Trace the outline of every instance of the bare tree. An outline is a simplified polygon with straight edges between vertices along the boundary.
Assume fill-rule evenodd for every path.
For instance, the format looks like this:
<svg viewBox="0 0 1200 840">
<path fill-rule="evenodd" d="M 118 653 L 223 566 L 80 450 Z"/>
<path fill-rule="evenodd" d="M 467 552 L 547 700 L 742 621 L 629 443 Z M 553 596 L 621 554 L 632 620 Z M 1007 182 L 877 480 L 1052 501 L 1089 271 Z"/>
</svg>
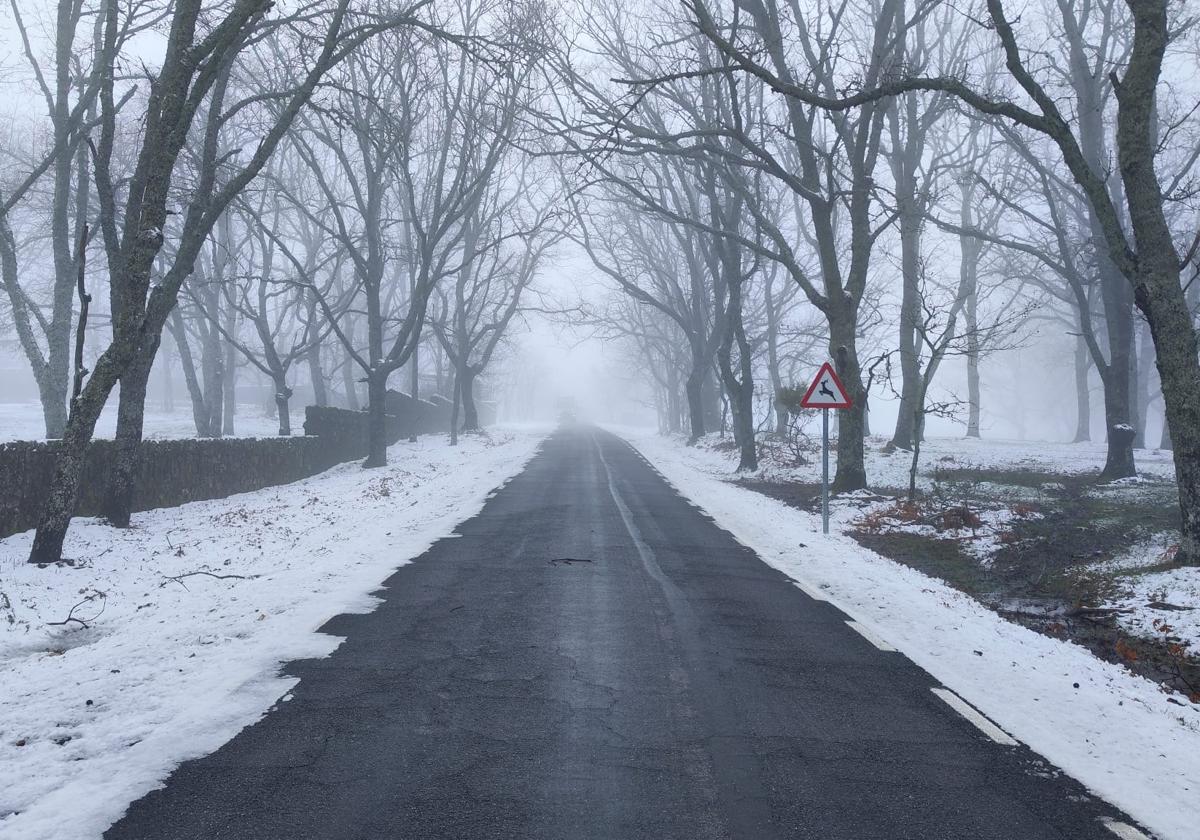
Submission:
<svg viewBox="0 0 1200 840">
<path fill-rule="evenodd" d="M 49 146 L 24 155 L 19 148 L 4 148 L 4 156 L 12 159 L 15 182 L 0 194 L 0 277 L 10 306 L 19 346 L 28 360 L 39 391 L 47 437 L 61 438 L 66 424 L 71 378 L 70 363 L 73 308 L 80 263 L 86 252 L 78 247 L 94 201 L 91 185 L 88 139 L 97 122 L 97 95 L 116 55 L 133 37 L 162 21 L 163 9 L 142 3 L 107 0 L 95 8 L 67 0 L 57 2 L 48 56 L 42 56 L 18 0 L 10 0 L 11 19 L 32 79 L 45 107 L 49 126 Z M 28 217 L 36 254 L 49 249 L 51 258 L 48 294 L 35 292 L 37 268 L 22 264 L 21 242 L 13 230 L 21 215 Z M 119 23 L 109 43 L 102 42 L 104 16 L 119 7 Z M 42 174 L 49 174 L 50 186 L 44 195 L 36 195 Z"/>
<path fill-rule="evenodd" d="M 900 403 L 891 445 L 911 450 L 919 433 L 914 424 L 924 378 L 918 361 L 920 333 L 924 319 L 921 310 L 921 280 L 925 218 L 939 189 L 938 176 L 947 170 L 946 158 L 959 152 L 953 144 L 939 143 L 931 135 L 935 127 L 944 133 L 952 99 L 943 94 L 924 100 L 917 92 L 908 92 L 892 99 L 887 110 L 887 146 L 884 153 L 892 173 L 892 202 L 895 208 L 900 254 L 901 298 L 899 324 L 899 351 L 901 374 Z M 960 29 L 945 25 L 955 12 L 943 9 L 934 20 L 918 13 L 910 24 L 905 3 L 901 0 L 895 19 L 897 45 L 893 61 L 913 72 L 919 72 L 938 56 L 960 54 L 966 43 Z M 965 295 L 964 306 L 971 302 L 971 294 Z"/>
<path fill-rule="evenodd" d="M 475 397 L 475 382 L 488 366 L 521 308 L 526 294 L 549 250 L 563 235 L 549 228 L 548 209 L 554 198 L 540 194 L 527 158 L 511 166 L 498 168 L 496 178 L 464 222 L 462 246 L 465 257 L 451 289 L 437 291 L 435 308 L 428 322 L 454 368 L 455 396 L 450 428 L 451 444 L 457 444 L 459 405 L 463 411 L 462 430 L 473 431 L 481 428 Z"/>
<path fill-rule="evenodd" d="M 1160 129 L 1164 59 L 1171 45 L 1173 7 L 1165 0 L 1125 0 L 1133 30 L 1128 61 L 1106 70 L 1116 98 L 1115 152 L 1121 175 L 1122 195 L 1116 196 L 1110 188 L 1108 169 L 1096 170 L 1083 123 L 1061 110 L 1052 79 L 1030 60 L 1040 52 L 1046 29 L 1026 30 L 1039 24 L 1014 24 L 1001 0 L 987 0 L 981 36 L 990 39 L 1004 57 L 1006 71 L 1019 92 L 1015 97 L 974 87 L 964 66 L 946 66 L 939 75 L 915 76 L 902 71 L 889 78 L 868 75 L 852 86 L 860 91 L 845 95 L 846 85 L 833 89 L 799 79 L 759 60 L 757 50 L 719 26 L 705 0 L 692 0 L 688 4 L 701 31 L 739 71 L 752 74 L 801 106 L 839 114 L 863 108 L 873 111 L 881 100 L 913 90 L 948 92 L 979 112 L 1005 119 L 1051 140 L 1070 176 L 1085 196 L 1106 256 L 1133 290 L 1135 304 L 1145 317 L 1153 334 L 1167 417 L 1172 431 L 1183 537 L 1178 558 L 1189 564 L 1200 562 L 1200 362 L 1196 329 L 1185 298 L 1180 271 L 1191 261 L 1200 242 L 1200 236 L 1187 236 L 1178 242 L 1169 222 L 1166 201 L 1197 161 L 1197 154 L 1187 154 L 1176 173 L 1161 178 L 1155 168 L 1156 155 L 1163 142 Z M 770 12 L 757 0 L 737 0 L 734 5 L 754 15 Z M 768 54 L 783 47 L 778 38 L 761 40 Z M 1023 46 L 1017 27 L 1035 44 Z"/>
<path fill-rule="evenodd" d="M 765 244 L 743 237 L 738 240 L 763 258 L 778 260 L 829 324 L 829 351 L 854 405 L 840 415 L 835 492 L 844 492 L 867 486 L 863 452 L 867 395 L 858 348 L 860 308 L 867 292 L 872 253 L 877 239 L 892 225 L 896 216 L 879 208 L 873 188 L 887 108 L 877 99 L 855 110 L 813 109 L 793 96 L 778 97 L 779 123 L 772 135 L 786 142 L 767 144 L 735 123 L 714 133 L 737 141 L 726 146 L 694 133 L 638 133 L 645 142 L 685 144 L 693 152 L 713 156 L 774 178 L 794 193 L 804 215 L 797 222 L 801 236 L 809 240 L 820 270 L 816 279 L 794 254 L 794 241 L 763 206 L 752 200 L 745 201 Z M 893 70 L 898 4 L 889 0 L 867 21 L 845 14 L 848 3 L 835 4 L 828 12 L 829 27 L 813 30 L 795 5 L 786 20 L 772 4 L 749 0 L 735 4 L 738 14 L 718 24 L 704 2 L 686 2 L 693 24 L 718 50 L 715 58 L 700 50 L 701 60 L 686 59 L 686 69 L 646 67 L 622 80 L 641 100 L 668 90 L 682 80 L 729 75 L 726 53 L 729 44 L 749 37 L 769 69 L 761 73 L 771 91 L 781 91 L 799 77 L 832 96 L 845 86 L 843 76 L 852 66 L 872 87 Z M 849 44 L 863 44 L 862 53 L 851 58 Z M 636 127 L 622 123 L 619 130 L 634 132 Z"/>
<path fill-rule="evenodd" d="M 610 180 L 608 192 L 590 193 L 586 203 L 578 197 L 570 199 L 574 223 L 572 237 L 580 243 L 596 267 L 634 300 L 657 310 L 674 323 L 686 340 L 690 361 L 685 381 L 689 439 L 693 443 L 706 433 L 712 412 L 709 408 L 710 397 L 715 397 L 713 379 L 715 350 L 721 339 L 720 324 L 715 322 L 713 277 L 707 273 L 701 232 L 643 211 Z M 691 183 L 670 177 L 676 173 L 669 158 L 658 162 L 667 169 L 661 183 L 662 193 L 654 203 L 660 207 L 682 203 L 681 215 L 699 211 L 699 197 Z M 643 196 L 660 188 L 651 186 L 641 191 Z"/>
<path fill-rule="evenodd" d="M 1021 303 L 1022 290 L 1010 291 L 1008 299 L 996 307 L 996 316 L 984 326 L 960 327 L 959 323 L 972 290 L 971 274 L 960 272 L 955 284 L 939 283 L 923 265 L 918 286 L 920 317 L 915 328 L 919 347 L 915 355 L 919 374 L 917 389 L 909 406 L 912 413 L 913 441 L 909 473 L 908 500 L 915 501 L 917 491 L 917 475 L 926 419 L 930 416 L 952 416 L 964 403 L 958 398 L 932 400 L 931 389 L 939 368 L 947 358 L 972 354 L 977 357 L 1019 346 L 1023 328 L 1030 312 L 1037 304 L 1033 302 Z"/>
<path fill-rule="evenodd" d="M 322 285 L 317 284 L 318 263 L 336 258 L 337 252 L 321 256 L 321 241 L 311 227 L 299 232 L 299 255 L 285 244 L 281 227 L 282 206 L 278 195 L 263 189 L 252 207 L 244 196 L 238 203 L 238 215 L 250 234 L 246 247 L 240 248 L 236 258 L 236 279 L 222 283 L 219 290 L 226 302 L 225 312 L 236 313 L 239 321 L 253 329 L 253 343 L 227 327 L 221 310 L 212 311 L 203 303 L 197 304 L 214 330 L 250 364 L 267 376 L 273 384 L 279 436 L 291 435 L 289 403 L 293 392 L 288 380 L 293 364 L 309 358 L 310 351 L 328 335 L 330 328 L 316 317 L 314 301 L 317 294 L 327 294 L 333 274 L 329 274 Z M 269 198 L 272 204 L 269 210 L 264 206 Z"/>
<path fill-rule="evenodd" d="M 463 249 L 468 220 L 479 205 L 513 139 L 522 102 L 528 97 L 537 55 L 504 38 L 522 26 L 519 20 L 504 19 L 489 5 L 465 3 L 458 10 L 457 28 L 468 35 L 482 38 L 494 26 L 501 49 L 510 49 L 507 60 L 487 63 L 438 39 L 414 39 L 361 52 L 345 67 L 346 79 L 337 102 L 319 110 L 307 123 L 297 146 L 333 209 L 333 223 L 326 226 L 329 235 L 337 238 L 355 272 L 354 294 L 363 297 L 367 335 L 365 353 L 353 345 L 325 296 L 316 295 L 347 353 L 364 373 L 368 389 L 368 468 L 387 463 L 385 400 L 388 378 L 410 359 L 419 344 L 430 296 L 441 280 L 454 273 L 476 255 Z M 324 171 L 331 165 L 340 184 Z"/>
<path fill-rule="evenodd" d="M 349 0 L 318 4 L 305 14 L 270 20 L 267 0 L 239 0 L 220 13 L 204 9 L 198 0 L 183 0 L 172 7 L 164 53 L 157 73 L 151 77 L 143 130 L 133 174 L 124 187 L 122 205 L 112 170 L 118 107 L 115 78 L 105 75 L 99 91 L 101 131 L 94 158 L 103 239 L 109 268 L 113 337 L 97 360 L 79 396 L 73 400 L 49 495 L 33 544 L 30 562 L 58 562 L 75 503 L 85 454 L 102 407 L 117 382 L 121 382 L 126 435 L 118 428 L 119 463 L 114 508 L 117 521 L 126 520 L 141 432 L 141 413 L 149 371 L 163 328 L 207 235 L 232 201 L 260 171 L 324 75 L 379 31 L 418 23 L 412 7 L 382 16 L 368 15 L 361 21 L 348 19 Z M 249 45 L 282 44 L 273 35 L 316 49 L 301 51 L 312 58 L 287 66 L 285 81 L 268 93 L 252 94 L 229 106 L 234 113 L 261 105 L 267 123 L 254 148 L 240 167 L 219 147 L 230 69 Z M 208 102 L 208 116 L 196 183 L 192 188 L 173 263 L 152 289 L 153 266 L 163 245 L 175 168 L 201 105 Z M 122 28 L 114 5 L 108 5 L 102 42 L 105 54 L 112 57 Z"/>
</svg>

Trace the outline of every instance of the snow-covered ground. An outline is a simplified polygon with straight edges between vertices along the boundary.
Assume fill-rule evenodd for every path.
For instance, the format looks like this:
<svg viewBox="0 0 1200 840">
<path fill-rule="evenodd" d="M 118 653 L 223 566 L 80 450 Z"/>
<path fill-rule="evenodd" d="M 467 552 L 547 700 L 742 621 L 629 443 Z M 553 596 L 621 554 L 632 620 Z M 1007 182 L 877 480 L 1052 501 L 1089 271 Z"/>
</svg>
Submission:
<svg viewBox="0 0 1200 840">
<path fill-rule="evenodd" d="M 19 440 L 42 440 L 46 434 L 40 405 L 33 403 L 0 403 L 0 442 Z M 196 437 L 196 429 L 193 417 L 187 405 L 178 405 L 175 411 L 167 412 L 148 405 L 145 413 L 144 434 L 147 439 L 172 439 Z M 235 435 L 241 437 L 258 437 L 275 436 L 278 432 L 278 420 L 267 415 L 261 406 L 240 404 L 234 421 Z M 112 438 L 115 434 L 117 413 L 116 402 L 114 398 L 109 400 L 97 424 L 96 438 Z M 293 433 L 302 434 L 304 415 L 302 410 L 291 412 Z"/>
<path fill-rule="evenodd" d="M 1129 631 L 1138 635 L 1166 640 L 1171 643 L 1184 645 L 1179 654 L 1200 655 L 1200 568 L 1186 567 L 1164 571 L 1152 572 L 1125 578 L 1127 592 L 1106 605 L 1129 612 L 1117 616 L 1117 620 Z"/>
<path fill-rule="evenodd" d="M 868 492 L 831 500 L 831 522 L 842 532 L 869 521 L 878 533 L 905 532 L 954 540 L 986 566 L 1001 544 L 1012 520 L 1039 516 L 1020 503 L 1043 498 L 1052 485 L 1037 487 L 983 482 L 967 489 L 939 474 L 949 470 L 968 474 L 974 470 L 1045 473 L 1066 477 L 1100 473 L 1107 454 L 1103 443 L 1088 442 L 1079 444 L 934 437 L 923 443 L 917 483 L 926 492 L 939 483 L 947 501 L 960 502 L 962 493 L 970 494 L 973 511 L 981 520 L 977 526 L 935 529 L 933 525 L 908 521 L 903 507 Z M 1130 633 L 1162 641 L 1167 636 L 1184 643 L 1190 656 L 1200 656 L 1200 585 L 1193 569 L 1182 568 L 1138 575 L 1138 568 L 1161 566 L 1170 556 L 1179 534 L 1156 534 L 1134 546 L 1124 557 L 1091 567 L 1089 571 L 1122 574 L 1114 583 L 1123 595 L 1103 605 L 1124 611 L 1118 620 Z M 1135 460 L 1139 476 L 1095 487 L 1087 492 L 1112 498 L 1157 491 L 1156 499 L 1163 497 L 1163 483 L 1174 481 L 1173 455 L 1165 450 L 1135 450 Z M 868 438 L 865 454 L 867 478 L 873 487 L 903 490 L 908 485 L 911 453 L 887 450 L 884 438 Z M 785 467 L 768 453 L 757 476 L 770 481 L 820 482 L 819 452 L 810 453 L 810 463 Z M 711 435 L 690 455 L 716 474 L 727 474 L 732 466 L 731 455 L 713 449 L 720 437 Z M 647 430 L 613 429 L 640 439 L 648 434 Z M 830 450 L 830 475 L 836 468 L 836 450 Z M 1155 606 L 1164 603 L 1183 608 L 1176 611 Z"/>
<path fill-rule="evenodd" d="M 618 429 L 658 471 L 738 539 L 816 596 L 833 602 L 855 620 L 898 649 L 1009 732 L 1156 833 L 1162 840 L 1194 840 L 1200 807 L 1200 706 L 1187 705 L 1122 667 L 1099 660 L 1083 648 L 1008 622 L 970 597 L 933 578 L 867 550 L 840 533 L 863 513 L 857 504 L 834 503 L 832 535 L 822 536 L 819 517 L 728 482 L 733 465 L 727 454 L 681 446 L 681 441 Z M 1104 457 L 1100 447 L 933 441 L 929 452 L 999 466 L 1012 463 L 1064 472 L 1099 469 Z M 876 458 L 867 467 L 875 482 L 882 470 Z"/>
<path fill-rule="evenodd" d="M 32 534 L 28 532 L 0 540 L 0 839 L 6 840 L 92 840 L 123 813 L 128 803 L 154 787 L 181 761 L 213 751 L 284 696 L 295 681 L 276 676 L 280 662 L 329 654 L 340 640 L 313 632 L 333 614 L 370 610 L 375 602 L 369 595 L 399 565 L 416 556 L 482 507 L 486 494 L 521 470 L 544 435 L 527 431 L 465 437 L 452 449 L 439 437 L 393 446 L 387 468 L 367 471 L 348 463 L 301 482 L 223 499 L 136 514 L 132 531 L 116 531 L 90 519 L 77 520 L 68 537 L 67 555 L 82 560 L 81 566 L 41 569 L 24 565 Z"/>
<path fill-rule="evenodd" d="M 932 437 L 923 443 L 919 461 L 918 484 L 927 490 L 938 479 L 938 470 L 979 469 L 1044 472 L 1067 476 L 1100 472 L 1105 462 L 1106 449 L 1102 441 L 1071 444 L 1030 441 Z M 866 441 L 866 466 L 869 484 L 876 487 L 903 488 L 908 487 L 911 453 L 903 451 L 885 452 L 886 439 L 873 437 Z M 1135 462 L 1142 477 L 1157 480 L 1174 480 L 1173 454 L 1167 450 L 1144 450 L 1135 451 Z M 820 481 L 819 430 L 814 441 L 817 449 L 810 453 L 810 463 L 796 467 L 782 467 L 769 464 L 765 466 L 765 476 L 812 482 Z M 836 469 L 836 451 L 830 451 L 830 474 Z"/>
</svg>

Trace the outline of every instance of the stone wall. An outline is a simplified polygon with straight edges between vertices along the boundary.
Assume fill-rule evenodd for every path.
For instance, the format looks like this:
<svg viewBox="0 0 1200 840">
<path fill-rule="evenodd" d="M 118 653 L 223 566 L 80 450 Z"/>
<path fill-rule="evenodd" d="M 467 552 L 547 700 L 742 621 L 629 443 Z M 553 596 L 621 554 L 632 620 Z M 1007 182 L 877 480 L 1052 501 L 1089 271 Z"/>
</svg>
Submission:
<svg viewBox="0 0 1200 840">
<path fill-rule="evenodd" d="M 135 511 L 180 505 L 192 501 L 217 498 L 292 482 L 366 455 L 366 412 L 307 407 L 304 436 L 265 438 L 212 438 L 145 441 L 133 505 Z M 0 538 L 35 527 L 52 477 L 59 441 L 21 441 L 0 444 Z M 76 515 L 97 516 L 116 452 L 112 440 L 95 440 L 89 449 Z M 410 432 L 400 417 L 388 416 L 388 442 L 393 443 Z"/>
</svg>

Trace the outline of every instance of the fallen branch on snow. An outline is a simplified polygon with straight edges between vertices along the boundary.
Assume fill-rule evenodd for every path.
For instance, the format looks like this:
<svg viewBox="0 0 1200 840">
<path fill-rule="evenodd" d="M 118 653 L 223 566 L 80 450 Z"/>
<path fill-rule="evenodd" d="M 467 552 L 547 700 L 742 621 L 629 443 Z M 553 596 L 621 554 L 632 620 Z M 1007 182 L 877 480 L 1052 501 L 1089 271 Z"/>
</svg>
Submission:
<svg viewBox="0 0 1200 840">
<path fill-rule="evenodd" d="M 187 585 L 183 583 L 183 579 L 194 576 L 208 576 L 217 579 L 238 579 L 245 580 L 257 578 L 258 575 L 247 576 L 234 574 L 220 574 L 203 570 L 199 570 L 181 574 L 176 576 L 166 576 L 164 580 L 159 584 L 160 588 L 164 587 L 171 582 L 177 582 L 187 590 Z"/>
<path fill-rule="evenodd" d="M 90 628 L 89 622 L 93 622 L 99 618 L 104 612 L 106 604 L 106 594 L 98 590 L 94 590 L 87 594 L 83 600 L 73 606 L 64 620 L 56 622 L 47 622 L 47 626 L 64 626 L 72 622 L 77 623 L 86 629 Z M 100 610 L 96 615 L 86 619 L 79 618 L 74 615 L 75 611 L 86 604 L 93 602 L 96 598 L 100 598 L 101 604 Z"/>
</svg>

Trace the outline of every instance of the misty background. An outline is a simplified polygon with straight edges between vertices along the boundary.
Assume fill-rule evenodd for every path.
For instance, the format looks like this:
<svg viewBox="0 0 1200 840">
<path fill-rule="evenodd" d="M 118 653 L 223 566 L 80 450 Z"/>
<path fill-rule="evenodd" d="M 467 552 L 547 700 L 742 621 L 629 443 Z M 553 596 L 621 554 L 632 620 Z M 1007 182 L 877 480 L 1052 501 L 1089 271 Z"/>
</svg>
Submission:
<svg viewBox="0 0 1200 840">
<path fill-rule="evenodd" d="M 639 94 L 638 107 L 676 109 L 668 121 L 687 122 L 667 85 L 657 88 L 613 83 L 620 72 L 639 67 L 646 72 L 709 61 L 692 19 L 708 7 L 703 4 L 606 5 L 604 11 L 573 3 L 554 8 L 534 3 L 434 3 L 430 18 L 446 31 L 464 29 L 501 43 L 514 20 L 522 20 L 545 41 L 523 45 L 527 71 L 521 78 L 517 125 L 506 137 L 506 160 L 493 176 L 496 194 L 521 191 L 528 176 L 537 182 L 538 198 L 525 209 L 539 218 L 547 240 L 515 316 L 471 389 L 480 401 L 491 405 L 499 422 L 551 422 L 567 408 L 595 422 L 667 427 L 661 383 L 648 371 L 644 350 L 613 313 L 631 303 L 630 293 L 597 266 L 579 239 L 583 221 L 577 201 L 586 213 L 612 199 L 610 160 L 596 157 L 598 124 L 606 114 L 602 101 L 623 107 Z M 1068 441 L 1105 435 L 1105 411 L 1100 376 L 1081 348 L 1079 314 L 1050 270 L 993 244 L 980 261 L 980 298 L 998 319 L 1019 310 L 1021 315 L 1003 323 L 1004 338 L 976 354 L 979 372 L 979 431 L 983 436 L 1024 440 Z M 52 168 L 9 213 L 16 264 L 0 314 L 0 402 L 11 407 L 10 415 L 35 410 L 40 396 L 28 345 L 37 343 L 45 354 L 70 331 L 78 317 L 78 301 L 65 299 L 62 289 L 74 270 L 70 258 L 80 219 L 65 218 L 58 228 L 50 220 L 72 213 L 69 200 L 87 192 L 94 163 L 80 144 L 75 167 Z M 58 61 L 54 50 L 66 48 L 75 58 L 60 92 L 66 104 L 82 99 L 87 63 L 95 57 L 99 19 L 92 9 L 79 9 L 64 48 L 63 22 L 51 5 L 13 6 L 4 33 L 0 109 L 8 119 L 4 176 L 11 187 L 62 130 L 52 84 Z M 276 417 L 279 386 L 253 357 L 264 357 L 248 318 L 235 312 L 238 293 L 210 301 L 223 315 L 196 303 L 204 279 L 194 271 L 181 289 L 182 330 L 167 326 L 147 382 L 147 410 L 187 415 L 196 394 L 182 368 L 180 341 L 189 342 L 194 366 L 200 372 L 203 336 L 219 327 L 231 428 L 237 434 L 237 413 Z M 990 189 L 1007 190 L 1012 205 L 998 208 L 990 223 L 995 234 L 1028 242 L 1028 218 L 1045 213 L 1046 205 L 1020 156 L 1000 151 L 1013 130 L 942 101 L 933 131 L 960 138 L 983 131 L 992 146 L 970 158 L 942 161 L 948 152 L 930 140 L 917 154 L 928 216 L 954 216 L 957 186 L 965 176 L 976 177 Z M 905 267 L 900 226 L 894 220 L 882 223 L 871 248 L 866 297 L 870 302 L 858 328 L 863 368 L 891 353 L 868 381 L 870 433 L 889 437 L 900 413 L 901 368 L 895 329 L 903 319 Z M 1000 78 L 994 51 L 968 15 L 942 9 L 912 23 L 909 62 L 926 66 L 975 61 L 980 79 Z M 136 140 L 146 85 L 136 63 L 152 68 L 165 51 L 162 11 L 147 4 L 120 5 L 124 13 L 117 92 L 130 97 L 120 113 L 119 134 Z M 293 431 L 299 432 L 304 405 L 314 402 L 357 408 L 370 402 L 363 375 L 341 373 L 348 363 L 333 333 L 321 328 L 321 386 L 314 388 L 312 371 L 297 358 L 282 379 L 293 393 L 288 406 Z M 1110 160 L 1114 113 L 1107 72 L 1124 67 L 1129 50 L 1122 6 L 1091 0 L 1077 11 L 1077 25 L 1106 40 L 1079 42 L 1093 64 L 1104 145 Z M 322 118 L 301 114 L 262 175 L 246 194 L 282 206 L 282 193 L 267 194 L 263 185 L 286 174 L 297 191 L 285 201 L 308 201 L 311 209 L 330 200 L 303 171 L 305 163 L 321 168 L 339 140 L 314 152 Z M 1130 305 L 1133 399 L 1140 444 L 1155 446 L 1164 438 L 1164 417 L 1148 328 Z M 406 361 L 387 378 L 388 387 L 410 392 L 416 364 L 420 394 L 453 397 L 453 365 L 431 324 L 440 317 L 436 295 L 414 338 L 417 362 Z M 819 311 L 793 288 L 783 316 L 784 328 L 804 331 L 809 341 L 793 341 L 780 368 L 783 385 L 803 388 L 822 361 L 830 358 Z M 927 399 L 941 407 L 923 419 L 930 435 L 963 435 L 969 410 L 967 356 L 953 351 L 938 365 Z M 371 64 L 407 54 L 426 72 L 421 53 L 451 55 L 402 34 L 384 34 L 353 71 L 353 60 L 329 74 L 330 86 L 316 89 L 314 113 L 349 104 L 336 101 L 334 80 L 354 80 Z M 82 350 L 90 367 L 106 347 L 111 329 L 102 246 L 97 236 L 88 245 L 87 283 L 94 298 Z M 877 222 L 896 205 L 896 170 L 889 158 L 911 133 L 901 100 L 896 99 L 897 118 L 883 128 L 872 173 Z M 961 237 L 926 220 L 920 250 L 921 276 L 947 282 L 961 270 Z M 855 40 L 834 75 L 853 77 L 870 64 L 862 45 L 873 20 L 905 9 L 904 4 L 856 7 L 846 35 L 815 31 L 803 37 Z M 259 234 L 259 249 L 235 270 L 272 284 L 292 269 L 277 251 L 287 243 L 295 249 L 298 228 L 291 228 L 273 245 Z M 1032 50 L 1058 46 L 1066 55 L 1073 47 L 1071 32 L 1046 7 L 1020 24 Z M 1181 38 L 1165 64 L 1175 85 L 1169 107 L 1164 99 L 1162 122 L 1184 113 L 1192 86 L 1187 69 L 1193 38 Z M 808 271 L 814 268 L 809 218 L 800 210 L 781 206 L 779 223 Z M 761 341 L 755 345 L 754 426 L 769 430 L 775 408 Z M 785 99 L 747 82 L 743 95 L 762 98 L 752 116 L 768 134 L 785 130 Z M 308 231 L 316 275 L 335 263 L 344 272 L 348 259 L 328 232 Z M 280 76 L 255 79 L 255 67 L 267 58 L 252 51 L 228 84 L 242 94 L 286 79 Z M 14 301 L 19 309 L 38 310 L 45 334 L 23 343 L 13 323 Z M 210 263 L 238 250 L 217 225 L 199 261 Z M 1085 275 L 1096 271 L 1088 252 L 1096 246 L 1074 226 L 1068 234 Z M 243 146 L 258 114 L 241 126 L 230 124 L 217 145 L 228 151 Z M 505 76 L 496 56 L 479 53 L 470 74 Z M 186 155 L 170 218 L 179 219 L 187 199 Z M 266 223 L 262 205 L 239 222 L 247 236 Z M 806 9 L 814 21 L 827 21 L 838 6 L 817 3 Z M 793 12 L 780 17 L 799 51 L 802 39 Z M 634 144 L 636 112 L 615 120 Z M 731 432 L 730 407 L 724 393 L 718 431 Z M 655 211 L 634 201 L 621 212 L 649 218 Z M 51 310 L 65 307 L 64 329 L 50 330 Z M 766 330 L 760 311 L 747 314 L 749 332 Z M 708 8 L 722 26 L 737 5 Z M 1071 82 L 1051 67 L 1048 82 L 1069 91 Z M 621 56 L 605 34 L 622 33 L 627 54 Z M 579 102 L 563 105 L 565 80 L 569 78 Z M 579 119 L 577 137 L 562 141 L 568 120 Z M 468 73 L 469 62 L 448 70 L 447 82 Z M 351 324 L 358 303 L 338 298 Z M 672 32 L 695 42 L 687 47 L 669 46 Z M 479 86 L 480 97 L 494 96 L 494 79 Z M 776 271 L 776 288 L 792 286 L 786 274 Z M 111 411 L 120 393 L 119 383 L 107 400 Z M 94 186 L 90 203 L 83 215 L 96 215 Z M 281 41 L 270 47 L 277 52 L 295 47 Z M 444 290 L 453 272 L 448 271 L 437 281 Z M 714 368 L 708 387 L 718 388 L 719 376 Z M 978 191 L 973 199 L 983 208 L 987 197 Z M 246 344 L 243 350 L 231 349 L 233 337 Z M 633 309 L 650 310 L 643 302 L 633 300 Z M 1175 136 L 1192 130 L 1174 125 Z M 387 99 L 400 89 L 377 93 Z M 402 315 L 403 300 L 391 303 Z M 1101 350 L 1109 341 L 1100 329 Z"/>
</svg>

